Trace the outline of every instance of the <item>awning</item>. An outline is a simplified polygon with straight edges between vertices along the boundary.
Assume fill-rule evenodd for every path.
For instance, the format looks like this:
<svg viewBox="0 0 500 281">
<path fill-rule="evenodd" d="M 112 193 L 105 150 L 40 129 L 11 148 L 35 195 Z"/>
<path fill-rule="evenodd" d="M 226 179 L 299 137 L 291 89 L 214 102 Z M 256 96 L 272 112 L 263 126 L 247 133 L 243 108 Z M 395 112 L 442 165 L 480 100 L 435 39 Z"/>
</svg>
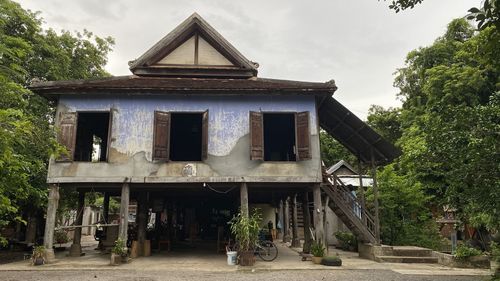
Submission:
<svg viewBox="0 0 500 281">
<path fill-rule="evenodd" d="M 364 122 L 332 97 L 328 97 L 320 104 L 319 111 L 319 119 L 321 128 L 331 135 L 364 163 L 371 163 L 373 152 L 373 160 L 376 165 L 386 165 L 396 158 L 401 155 L 401 151 L 393 145 L 384 139 Z"/>
</svg>

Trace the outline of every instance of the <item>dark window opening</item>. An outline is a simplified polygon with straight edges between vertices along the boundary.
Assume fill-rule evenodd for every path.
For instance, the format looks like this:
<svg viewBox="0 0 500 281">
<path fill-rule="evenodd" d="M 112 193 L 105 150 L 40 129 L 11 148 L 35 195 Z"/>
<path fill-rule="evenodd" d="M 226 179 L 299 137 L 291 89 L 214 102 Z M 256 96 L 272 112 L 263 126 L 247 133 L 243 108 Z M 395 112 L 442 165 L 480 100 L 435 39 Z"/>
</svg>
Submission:
<svg viewBox="0 0 500 281">
<path fill-rule="evenodd" d="M 107 152 L 110 114 L 109 112 L 91 113 L 86 113 L 78 112 L 77 129 L 75 150 L 74 157 L 75 161 L 95 162 L 106 161 L 107 159 Z"/>
<path fill-rule="evenodd" d="M 171 116 L 170 141 L 170 160 L 175 161 L 202 161 L 202 121 L 203 113 L 172 113 Z"/>
<path fill-rule="evenodd" d="M 271 113 L 273 114 L 263 114 L 264 140 L 264 161 L 296 161 L 296 158 L 294 150 L 295 144 L 295 114 Z"/>
</svg>

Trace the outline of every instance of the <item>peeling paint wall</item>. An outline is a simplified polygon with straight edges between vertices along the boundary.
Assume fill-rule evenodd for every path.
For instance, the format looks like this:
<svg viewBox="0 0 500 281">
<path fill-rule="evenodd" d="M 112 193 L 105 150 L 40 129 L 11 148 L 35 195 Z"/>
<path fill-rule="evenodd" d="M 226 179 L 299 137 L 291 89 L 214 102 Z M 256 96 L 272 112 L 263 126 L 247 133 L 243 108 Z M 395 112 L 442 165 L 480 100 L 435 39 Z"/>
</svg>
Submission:
<svg viewBox="0 0 500 281">
<path fill-rule="evenodd" d="M 49 169 L 49 182 L 83 182 L 87 181 L 114 182 L 127 177 L 137 182 L 185 182 L 226 181 L 289 182 L 295 181 L 304 182 L 321 182 L 319 147 L 315 103 L 314 96 L 164 96 L 142 95 L 108 97 L 87 96 L 62 96 L 59 101 L 58 112 L 90 111 L 113 111 L 111 138 L 108 163 L 91 163 L 85 162 L 59 163 L 51 162 Z M 280 112 L 293 112 L 310 111 L 311 152 L 314 157 L 310 160 L 295 162 L 273 162 L 251 161 L 249 155 L 249 111 Z M 193 162 L 197 174 L 188 178 L 182 172 L 188 162 L 157 162 L 152 160 L 154 110 L 176 112 L 198 112 L 209 111 L 208 159 L 203 162 Z"/>
</svg>

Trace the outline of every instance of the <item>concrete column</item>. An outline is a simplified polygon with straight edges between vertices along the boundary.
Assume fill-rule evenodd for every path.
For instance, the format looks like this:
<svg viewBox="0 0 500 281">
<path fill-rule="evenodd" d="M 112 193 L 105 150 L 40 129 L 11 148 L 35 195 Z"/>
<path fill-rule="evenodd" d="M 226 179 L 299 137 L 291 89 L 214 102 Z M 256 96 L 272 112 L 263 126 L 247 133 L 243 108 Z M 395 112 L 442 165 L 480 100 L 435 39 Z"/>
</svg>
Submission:
<svg viewBox="0 0 500 281">
<path fill-rule="evenodd" d="M 44 236 L 44 245 L 46 252 L 46 256 L 45 258 L 47 263 L 54 261 L 55 257 L 53 247 L 54 230 L 56 221 L 56 215 L 58 207 L 59 195 L 59 186 L 55 184 L 51 184 L 49 188 L 49 192 L 47 209 L 45 229 Z"/>
<path fill-rule="evenodd" d="M 138 198 L 138 208 L 137 221 L 137 225 L 138 231 L 137 229 L 138 251 L 138 255 L 143 257 L 144 253 L 144 243 L 146 239 L 147 216 L 147 193 L 141 192 Z"/>
<path fill-rule="evenodd" d="M 292 247 L 293 247 L 297 248 L 301 246 L 300 244 L 300 240 L 298 236 L 298 220 L 297 199 L 296 201 L 297 194 L 294 194 L 291 200 L 292 200 Z"/>
<path fill-rule="evenodd" d="M 75 257 L 80 257 L 82 253 L 81 248 L 81 240 L 82 228 L 80 227 L 76 227 L 74 231 L 73 243 L 72 244 L 70 250 L 70 256 Z M 81 226 L 83 221 L 83 214 L 85 202 L 85 192 L 80 191 L 79 194 L 78 207 L 77 212 L 77 216 L 75 221 L 75 225 L 77 226 Z"/>
<path fill-rule="evenodd" d="M 279 228 L 278 239 L 282 240 L 284 235 L 283 234 L 284 232 L 283 227 L 284 223 L 283 218 L 283 208 L 284 210 L 283 204 L 283 200 L 280 200 L 279 202 L 278 219 L 279 223 L 280 221 L 281 226 L 280 230 Z"/>
<path fill-rule="evenodd" d="M 321 196 L 321 192 L 320 185 L 318 184 L 314 184 L 313 187 L 314 210 L 313 216 L 316 240 L 317 241 L 324 241 L 323 218 L 323 210 Z"/>
<path fill-rule="evenodd" d="M 310 250 L 312 239 L 310 231 L 311 224 L 311 220 L 309 212 L 309 206 L 308 191 L 307 191 L 303 193 L 302 204 L 304 220 L 304 239 L 303 252 L 306 253 L 310 253 Z"/>
<path fill-rule="evenodd" d="M 283 228 L 284 232 L 283 237 L 283 242 L 290 242 L 291 240 L 290 232 L 289 228 L 290 224 L 290 214 L 289 201 L 289 197 L 287 197 L 285 201 L 284 210 L 284 219 Z"/>
<path fill-rule="evenodd" d="M 249 217 L 249 213 L 248 196 L 248 191 L 247 184 L 244 182 L 242 182 L 240 188 L 240 209 L 242 216 L 244 216 Z"/>
<path fill-rule="evenodd" d="M 126 242 L 128 237 L 127 230 L 128 232 L 128 215 L 130 191 L 129 183 L 124 182 L 122 186 L 121 195 L 120 214 L 119 229 L 119 233 L 118 237 L 122 239 Z"/>
</svg>

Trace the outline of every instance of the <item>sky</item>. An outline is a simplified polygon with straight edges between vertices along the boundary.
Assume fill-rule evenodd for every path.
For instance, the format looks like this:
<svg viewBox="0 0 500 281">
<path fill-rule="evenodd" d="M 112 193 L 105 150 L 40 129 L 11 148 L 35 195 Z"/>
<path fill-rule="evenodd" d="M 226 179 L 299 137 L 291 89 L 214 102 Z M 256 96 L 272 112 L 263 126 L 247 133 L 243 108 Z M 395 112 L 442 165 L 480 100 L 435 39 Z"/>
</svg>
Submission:
<svg viewBox="0 0 500 281">
<path fill-rule="evenodd" d="M 86 29 L 101 37 L 110 36 L 117 42 L 105 68 L 113 75 L 130 75 L 127 62 L 138 57 L 193 13 L 197 12 L 248 59 L 260 63 L 258 77 L 304 81 L 325 82 L 334 79 L 338 88 L 333 96 L 360 118 L 365 119 L 372 104 L 388 107 L 397 107 L 402 103 L 397 97 L 398 89 L 393 87 L 394 72 L 405 65 L 405 58 L 408 52 L 419 47 L 427 46 L 444 33 L 447 25 L 452 19 L 464 16 L 469 8 L 480 6 L 480 0 L 426 0 L 412 10 L 396 13 L 388 8 L 388 2 L 376 0 L 255 0 L 251 1 L 223 0 L 142 0 L 19 0 L 23 8 L 41 12 L 44 22 L 44 27 L 59 30 L 80 31 Z"/>
</svg>

